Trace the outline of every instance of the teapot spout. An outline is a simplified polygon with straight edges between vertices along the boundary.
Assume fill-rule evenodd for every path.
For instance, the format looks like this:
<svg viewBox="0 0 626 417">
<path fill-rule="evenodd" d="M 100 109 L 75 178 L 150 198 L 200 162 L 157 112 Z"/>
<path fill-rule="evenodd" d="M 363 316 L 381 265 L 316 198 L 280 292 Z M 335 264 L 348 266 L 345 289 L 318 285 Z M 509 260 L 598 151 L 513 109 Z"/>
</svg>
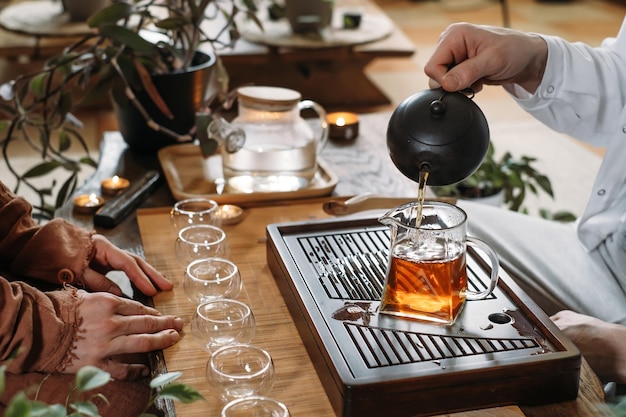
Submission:
<svg viewBox="0 0 626 417">
<path fill-rule="evenodd" d="M 244 146 L 246 138 L 245 133 L 241 128 L 234 126 L 221 117 L 215 117 L 210 123 L 207 130 L 208 136 L 211 139 L 215 140 L 218 144 L 223 146 L 228 153 L 233 153 L 238 151 Z"/>
</svg>

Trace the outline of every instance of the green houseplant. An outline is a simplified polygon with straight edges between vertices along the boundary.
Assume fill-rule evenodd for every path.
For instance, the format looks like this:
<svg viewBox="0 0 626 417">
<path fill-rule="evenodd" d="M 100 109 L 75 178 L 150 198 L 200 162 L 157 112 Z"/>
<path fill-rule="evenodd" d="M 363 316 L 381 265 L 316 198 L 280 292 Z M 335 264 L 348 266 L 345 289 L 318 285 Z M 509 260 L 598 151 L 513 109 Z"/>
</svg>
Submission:
<svg viewBox="0 0 626 417">
<path fill-rule="evenodd" d="M 495 151 L 493 143 L 490 143 L 487 154 L 476 172 L 461 182 L 447 186 L 433 187 L 433 191 L 437 196 L 444 197 L 471 198 L 483 198 L 502 193 L 502 203 L 511 210 L 516 211 L 523 210 L 522 204 L 529 192 L 537 195 L 541 190 L 554 198 L 552 187 L 549 178 L 536 170 L 531 164 L 537 159 L 527 156 L 523 156 L 516 160 L 508 151 L 497 160 L 494 155 Z"/>
<path fill-rule="evenodd" d="M 101 415 L 93 399 L 98 398 L 107 403 L 109 399 L 98 393 L 85 397 L 88 393 L 98 389 L 111 381 L 110 374 L 96 367 L 90 366 L 85 366 L 78 371 L 65 404 L 47 404 L 40 401 L 29 399 L 24 392 L 17 393 L 8 403 L 5 417 L 32 417 L 37 416 L 64 417 L 68 416 L 77 417 L 85 416 L 94 417 Z M 183 374 L 179 372 L 170 372 L 155 377 L 150 382 L 150 397 L 143 413 L 138 417 L 157 417 L 153 414 L 148 412 L 158 399 L 165 399 L 187 403 L 194 402 L 205 398 L 198 391 L 188 385 L 173 382 Z M 4 392 L 6 365 L 1 365 L 0 370 L 0 395 Z"/>
<path fill-rule="evenodd" d="M 206 109 L 227 91 L 227 78 L 217 59 L 220 48 L 229 46 L 238 39 L 236 17 L 242 15 L 257 22 L 254 0 L 113 0 L 112 4 L 89 18 L 87 23 L 94 31 L 67 47 L 63 53 L 47 60 L 41 70 L 26 74 L 0 86 L 0 147 L 6 165 L 16 182 L 14 190 L 17 194 L 22 186 L 37 195 L 34 215 L 42 219 L 52 218 L 54 212 L 76 189 L 81 168 L 97 165 L 90 155 L 75 112 L 101 100 L 103 96 L 111 95 L 119 117 L 118 108 L 129 104 L 141 119 L 139 123 L 131 121 L 131 125 L 147 125 L 150 133 L 160 134 L 161 139 L 146 138 L 145 148 L 152 152 L 168 143 L 191 140 L 194 135 L 194 113 L 189 111 L 189 106 L 196 111 Z M 196 93 L 192 105 L 170 105 L 162 96 L 154 79 L 170 74 L 178 75 L 208 62 L 213 69 L 211 75 L 194 76 L 202 82 L 200 87 L 192 87 Z M 13 162 L 12 148 L 19 143 L 40 155 L 40 162 L 27 170 L 19 170 Z M 171 120 L 178 120 L 175 111 L 180 108 L 189 117 L 182 129 L 174 129 L 166 125 Z M 210 91 L 209 84 L 212 80 L 215 87 Z M 161 140 L 157 146 L 149 140 Z M 178 84 L 179 80 L 165 84 Z"/>
</svg>

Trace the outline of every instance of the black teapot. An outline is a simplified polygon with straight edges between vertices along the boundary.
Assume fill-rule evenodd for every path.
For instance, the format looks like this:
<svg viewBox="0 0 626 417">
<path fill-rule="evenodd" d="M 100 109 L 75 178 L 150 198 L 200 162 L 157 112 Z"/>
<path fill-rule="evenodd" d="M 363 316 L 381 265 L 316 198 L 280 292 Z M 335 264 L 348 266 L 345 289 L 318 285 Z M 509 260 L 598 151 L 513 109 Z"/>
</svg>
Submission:
<svg viewBox="0 0 626 417">
<path fill-rule="evenodd" d="M 447 92 L 440 88 L 421 91 L 405 99 L 392 114 L 387 128 L 387 147 L 394 165 L 407 177 L 419 183 L 421 171 L 429 171 L 427 185 L 436 186 L 449 185 L 460 181 L 470 176 L 480 165 L 488 150 L 490 138 L 488 125 L 483 113 L 470 97 L 460 92 Z"/>
</svg>

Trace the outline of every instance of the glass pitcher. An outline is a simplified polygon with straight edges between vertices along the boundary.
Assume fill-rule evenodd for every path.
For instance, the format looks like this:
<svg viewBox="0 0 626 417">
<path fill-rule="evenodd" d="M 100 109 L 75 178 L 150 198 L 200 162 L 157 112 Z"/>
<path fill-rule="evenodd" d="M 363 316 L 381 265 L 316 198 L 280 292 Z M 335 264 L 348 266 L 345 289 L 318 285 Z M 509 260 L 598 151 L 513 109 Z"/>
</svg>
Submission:
<svg viewBox="0 0 626 417">
<path fill-rule="evenodd" d="M 317 170 L 317 157 L 327 143 L 328 129 L 325 110 L 316 102 L 309 100 L 301 100 L 301 95 L 296 91 L 284 88 L 259 86 L 249 86 L 237 89 L 239 106 L 237 116 L 231 123 L 233 127 L 242 129 L 245 134 L 245 144 L 241 149 L 233 153 L 222 151 L 222 167 L 227 191 L 243 193 L 264 192 L 282 192 L 295 191 L 309 186 Z M 311 124 L 301 117 L 300 112 L 306 109 L 311 109 L 317 113 L 321 123 L 321 133 L 316 134 Z"/>
<path fill-rule="evenodd" d="M 425 201 L 419 217 L 419 203 L 415 202 L 402 205 L 391 210 L 379 219 L 381 223 L 391 227 L 391 242 L 386 281 L 380 307 L 380 313 L 435 322 L 450 325 L 456 320 L 466 300 L 476 300 L 483 299 L 490 295 L 496 286 L 498 279 L 498 258 L 494 250 L 486 243 L 478 239 L 466 236 L 467 214 L 455 205 L 441 202 Z M 468 279 L 466 267 L 466 255 L 467 245 L 476 246 L 488 255 L 491 265 L 490 283 L 480 283 L 484 288 L 478 292 L 468 291 Z"/>
</svg>

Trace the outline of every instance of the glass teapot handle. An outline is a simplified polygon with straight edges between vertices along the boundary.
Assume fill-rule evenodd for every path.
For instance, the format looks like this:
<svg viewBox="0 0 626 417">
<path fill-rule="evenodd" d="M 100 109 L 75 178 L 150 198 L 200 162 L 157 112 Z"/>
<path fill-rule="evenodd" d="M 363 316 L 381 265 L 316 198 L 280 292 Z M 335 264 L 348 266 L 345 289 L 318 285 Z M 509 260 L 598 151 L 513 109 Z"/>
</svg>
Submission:
<svg viewBox="0 0 626 417">
<path fill-rule="evenodd" d="M 298 107 L 300 111 L 306 109 L 310 109 L 314 110 L 317 114 L 321 122 L 322 130 L 320 137 L 318 139 L 316 149 L 316 153 L 319 155 L 326 145 L 328 140 L 328 130 L 329 130 L 326 111 L 324 109 L 321 105 L 311 100 L 303 100 L 298 103 Z"/>
</svg>

